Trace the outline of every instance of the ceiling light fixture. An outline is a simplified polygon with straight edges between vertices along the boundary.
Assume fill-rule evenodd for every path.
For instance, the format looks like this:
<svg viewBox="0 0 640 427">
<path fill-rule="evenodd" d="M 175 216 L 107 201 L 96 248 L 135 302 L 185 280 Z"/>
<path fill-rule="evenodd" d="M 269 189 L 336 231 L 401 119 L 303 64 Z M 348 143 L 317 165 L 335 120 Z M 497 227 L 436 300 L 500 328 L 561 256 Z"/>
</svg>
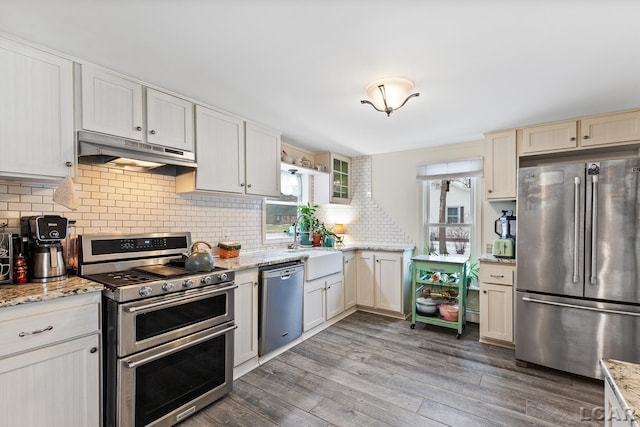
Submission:
<svg viewBox="0 0 640 427">
<path fill-rule="evenodd" d="M 375 81 L 369 84 L 366 88 L 367 93 L 372 100 L 361 100 L 361 104 L 370 104 L 375 110 L 386 113 L 388 117 L 394 111 L 404 106 L 410 98 L 419 96 L 419 93 L 412 93 L 415 87 L 414 82 L 405 78 L 397 77 L 392 78 L 388 78 Z"/>
</svg>

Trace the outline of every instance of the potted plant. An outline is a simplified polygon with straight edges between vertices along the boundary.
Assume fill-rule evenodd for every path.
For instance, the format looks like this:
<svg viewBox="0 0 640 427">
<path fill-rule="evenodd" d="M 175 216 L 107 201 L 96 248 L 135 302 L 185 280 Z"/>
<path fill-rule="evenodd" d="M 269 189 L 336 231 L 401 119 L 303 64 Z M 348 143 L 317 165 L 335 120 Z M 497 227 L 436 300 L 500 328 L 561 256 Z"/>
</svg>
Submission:
<svg viewBox="0 0 640 427">
<path fill-rule="evenodd" d="M 312 246 L 312 234 L 317 230 L 320 223 L 316 216 L 318 205 L 312 205 L 308 204 L 299 208 L 299 228 L 301 239 L 300 244 L 304 246 Z"/>
<path fill-rule="evenodd" d="M 475 283 L 477 287 L 477 284 L 479 276 L 479 264 L 477 261 L 472 263 L 470 258 L 467 261 L 466 271 L 467 277 L 467 287 L 471 286 Z"/>
<path fill-rule="evenodd" d="M 324 239 L 325 246 L 329 247 L 333 247 L 334 246 L 334 242 L 339 243 L 341 243 L 342 239 L 342 238 L 328 228 L 326 227 L 324 223 L 320 223 L 320 232 Z"/>
</svg>

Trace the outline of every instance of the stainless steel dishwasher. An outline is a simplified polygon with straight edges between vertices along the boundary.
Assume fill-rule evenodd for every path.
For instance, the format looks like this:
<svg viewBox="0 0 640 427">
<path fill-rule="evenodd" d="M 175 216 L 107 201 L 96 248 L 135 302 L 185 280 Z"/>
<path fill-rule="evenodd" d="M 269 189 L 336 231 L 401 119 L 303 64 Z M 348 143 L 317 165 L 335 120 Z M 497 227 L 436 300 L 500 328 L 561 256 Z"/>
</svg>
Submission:
<svg viewBox="0 0 640 427">
<path fill-rule="evenodd" d="M 304 265 L 299 263 L 279 264 L 261 269 L 259 296 L 259 315 L 258 348 L 259 355 L 264 355 L 284 345 L 301 336 L 303 317 Z"/>
</svg>

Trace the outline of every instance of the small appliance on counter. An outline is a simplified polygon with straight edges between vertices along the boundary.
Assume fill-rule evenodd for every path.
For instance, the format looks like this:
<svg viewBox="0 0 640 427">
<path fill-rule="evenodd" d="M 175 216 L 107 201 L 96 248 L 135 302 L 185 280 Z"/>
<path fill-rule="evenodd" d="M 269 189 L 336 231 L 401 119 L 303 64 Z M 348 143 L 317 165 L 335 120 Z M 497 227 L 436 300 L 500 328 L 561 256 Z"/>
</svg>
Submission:
<svg viewBox="0 0 640 427">
<path fill-rule="evenodd" d="M 4 232 L 0 232 L 0 284 L 11 284 L 13 280 L 13 253 L 12 242 L 13 242 L 11 233 Z"/>
<path fill-rule="evenodd" d="M 500 258 L 515 258 L 515 254 L 516 218 L 513 214 L 513 210 L 502 210 L 502 214 L 495 222 L 495 232 L 500 238 L 495 240 L 493 244 L 493 248 L 492 252 L 493 256 Z"/>
<path fill-rule="evenodd" d="M 61 242 L 66 237 L 67 229 L 67 219 L 61 216 L 55 215 L 44 215 L 40 216 L 21 217 L 21 232 L 28 240 L 28 268 L 30 281 L 44 283 L 66 279 L 66 269 Z"/>
</svg>

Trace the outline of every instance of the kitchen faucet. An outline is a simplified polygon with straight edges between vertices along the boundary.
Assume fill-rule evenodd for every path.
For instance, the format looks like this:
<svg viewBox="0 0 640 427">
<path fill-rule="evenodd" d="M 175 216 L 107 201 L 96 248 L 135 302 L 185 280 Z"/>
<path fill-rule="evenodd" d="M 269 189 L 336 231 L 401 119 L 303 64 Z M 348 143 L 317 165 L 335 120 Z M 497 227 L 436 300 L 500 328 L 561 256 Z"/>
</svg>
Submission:
<svg viewBox="0 0 640 427">
<path fill-rule="evenodd" d="M 291 245 L 291 249 L 297 249 L 299 245 L 298 240 L 298 223 L 300 219 L 300 218 L 304 216 L 304 214 L 299 214 L 301 215 L 298 215 L 294 223 L 294 227 L 293 244 Z"/>
</svg>

